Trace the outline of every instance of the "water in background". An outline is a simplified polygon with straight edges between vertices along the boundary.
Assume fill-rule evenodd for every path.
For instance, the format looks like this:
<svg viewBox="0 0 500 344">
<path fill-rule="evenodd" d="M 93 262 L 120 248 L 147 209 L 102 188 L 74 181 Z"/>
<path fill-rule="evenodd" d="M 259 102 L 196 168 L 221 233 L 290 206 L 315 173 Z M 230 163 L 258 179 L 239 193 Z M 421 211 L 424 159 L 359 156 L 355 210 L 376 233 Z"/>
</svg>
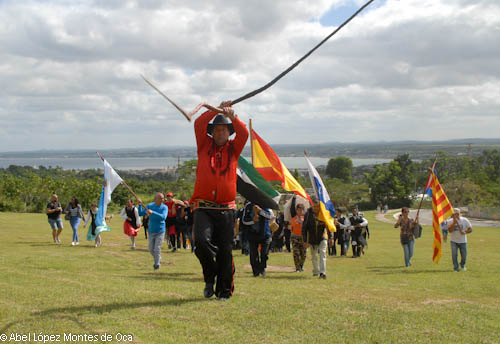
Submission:
<svg viewBox="0 0 500 344">
<path fill-rule="evenodd" d="M 98 157 L 94 158 L 69 158 L 0 158 L 0 168 L 6 168 L 11 165 L 28 166 L 38 168 L 39 166 L 52 167 L 61 167 L 64 169 L 73 169 L 77 170 L 90 169 L 102 169 L 102 162 Z M 154 157 L 134 158 L 109 158 L 108 161 L 115 169 L 122 170 L 164 169 L 177 166 L 178 160 L 176 157 L 170 157 L 158 158 Z M 292 170 L 296 168 L 301 169 L 306 168 L 306 163 L 304 157 L 282 157 L 281 159 L 288 169 Z M 392 161 L 392 159 L 362 158 L 353 158 L 353 166 L 369 165 L 385 163 Z M 314 166 L 327 165 L 329 158 L 313 157 L 309 157 Z M 192 158 L 180 158 L 181 163 Z M 248 156 L 247 160 L 251 160 Z"/>
</svg>

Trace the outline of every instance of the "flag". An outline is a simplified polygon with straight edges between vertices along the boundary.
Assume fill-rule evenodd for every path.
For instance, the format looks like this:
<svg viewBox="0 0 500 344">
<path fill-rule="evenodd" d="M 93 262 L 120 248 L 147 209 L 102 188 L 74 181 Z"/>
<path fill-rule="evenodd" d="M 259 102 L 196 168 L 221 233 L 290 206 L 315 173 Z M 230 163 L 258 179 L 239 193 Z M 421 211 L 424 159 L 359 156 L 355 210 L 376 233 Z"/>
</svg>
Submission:
<svg viewBox="0 0 500 344">
<path fill-rule="evenodd" d="M 443 222 L 453 214 L 453 210 L 452 206 L 440 184 L 435 172 L 434 164 L 428 179 L 428 185 L 426 185 L 431 191 L 432 198 L 433 220 L 433 234 L 434 238 L 433 243 L 433 261 L 437 264 L 439 261 L 442 254 L 442 245 L 440 225 Z"/>
<path fill-rule="evenodd" d="M 335 232 L 336 230 L 333 219 L 335 215 L 335 209 L 333 204 L 331 200 L 319 174 L 306 155 L 305 154 L 305 158 L 307 163 L 309 174 L 313 188 L 320 204 L 320 210 L 319 214 L 318 219 L 326 224 L 329 230 Z"/>
<path fill-rule="evenodd" d="M 110 231 L 111 228 L 107 226 L 105 219 L 107 211 L 107 207 L 111 199 L 111 195 L 114 189 L 123 181 L 122 179 L 105 159 L 103 159 L 104 167 L 104 172 L 103 185 L 98 206 L 98 211 L 95 219 L 95 223 L 97 227 L 95 231 L 95 235 L 92 235 L 90 226 L 87 235 L 87 240 L 90 241 L 94 240 L 97 235 L 101 232 Z"/>
<path fill-rule="evenodd" d="M 309 196 L 303 188 L 297 181 L 282 162 L 277 155 L 267 143 L 251 128 L 252 136 L 251 141 L 254 167 L 263 177 L 266 181 L 280 181 L 283 188 L 287 191 L 293 192 L 305 198 L 310 199 Z"/>
<path fill-rule="evenodd" d="M 263 208 L 269 208 L 279 210 L 278 202 L 281 196 L 272 186 L 269 182 L 265 180 L 253 166 L 244 157 L 240 156 L 238 162 L 237 174 L 238 178 L 237 183 L 237 190 L 242 196 Z"/>
</svg>

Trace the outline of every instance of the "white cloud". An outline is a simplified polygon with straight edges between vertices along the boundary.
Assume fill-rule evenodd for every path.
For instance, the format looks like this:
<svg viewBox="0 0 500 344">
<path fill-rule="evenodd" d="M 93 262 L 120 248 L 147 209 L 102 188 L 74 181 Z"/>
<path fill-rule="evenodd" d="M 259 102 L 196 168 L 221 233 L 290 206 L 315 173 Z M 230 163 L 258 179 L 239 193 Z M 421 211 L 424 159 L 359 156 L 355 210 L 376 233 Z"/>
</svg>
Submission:
<svg viewBox="0 0 500 344">
<path fill-rule="evenodd" d="M 359 6 L 361 1 L 344 0 L 332 1 L 180 1 L 117 1 L 89 0 L 17 1 L 0 1 L 0 146 L 2 151 L 47 148 L 68 145 L 77 148 L 105 148 L 178 144 L 194 144 L 192 125 L 141 80 L 140 73 L 145 74 L 178 103 L 189 110 L 202 100 L 216 104 L 225 99 L 233 99 L 266 83 L 296 60 L 335 28 L 322 26 L 319 21 L 323 14 L 350 3 Z M 498 137 L 500 121 L 495 121 L 500 109 L 500 5 L 497 1 L 441 0 L 389 0 L 359 16 L 293 71 L 266 92 L 235 106 L 243 119 L 254 118 L 256 130 L 271 143 L 452 138 L 465 137 Z"/>
</svg>

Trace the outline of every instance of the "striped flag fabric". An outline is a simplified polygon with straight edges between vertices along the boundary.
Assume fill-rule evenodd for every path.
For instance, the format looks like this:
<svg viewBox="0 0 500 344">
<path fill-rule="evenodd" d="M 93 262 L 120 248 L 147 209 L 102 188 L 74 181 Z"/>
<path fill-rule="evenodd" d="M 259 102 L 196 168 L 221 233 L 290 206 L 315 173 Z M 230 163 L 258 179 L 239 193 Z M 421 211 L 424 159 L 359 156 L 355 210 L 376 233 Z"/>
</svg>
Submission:
<svg viewBox="0 0 500 344">
<path fill-rule="evenodd" d="M 269 182 L 265 180 L 255 168 L 244 157 L 240 156 L 238 160 L 237 177 L 238 175 L 237 186 L 237 191 L 248 200 L 258 205 L 263 208 L 269 208 L 279 210 L 279 206 L 278 203 L 281 195 L 272 186 Z"/>
<path fill-rule="evenodd" d="M 319 174 L 306 155 L 303 157 L 305 157 L 312 185 L 319 202 L 320 202 L 320 211 L 318 219 L 326 224 L 329 230 L 335 232 L 336 228 L 334 224 L 335 209 L 333 204 L 331 200 Z"/>
<path fill-rule="evenodd" d="M 252 137 L 251 141 L 254 167 L 263 177 L 266 181 L 280 181 L 283 187 L 286 191 L 293 192 L 300 196 L 310 200 L 309 196 L 305 190 L 293 176 L 274 151 L 253 129 L 251 129 Z"/>
<path fill-rule="evenodd" d="M 440 184 L 435 172 L 434 166 L 433 164 L 426 186 L 426 193 L 433 195 L 432 196 L 433 222 L 433 255 L 432 259 L 437 264 L 441 258 L 442 252 L 442 242 L 440 225 L 453 214 L 453 208 L 443 189 Z"/>
</svg>

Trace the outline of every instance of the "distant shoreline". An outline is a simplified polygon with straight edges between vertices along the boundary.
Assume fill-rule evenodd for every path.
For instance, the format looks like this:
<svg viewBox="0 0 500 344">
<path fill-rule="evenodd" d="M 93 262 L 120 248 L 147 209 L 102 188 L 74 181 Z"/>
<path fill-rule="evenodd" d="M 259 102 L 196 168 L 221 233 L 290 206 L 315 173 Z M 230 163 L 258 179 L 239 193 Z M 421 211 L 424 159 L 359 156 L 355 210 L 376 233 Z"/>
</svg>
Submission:
<svg viewBox="0 0 500 344">
<path fill-rule="evenodd" d="M 0 158 L 0 168 L 7 168 L 11 165 L 22 166 L 29 166 L 35 168 L 42 166 L 46 168 L 53 167 L 60 167 L 67 170 L 75 170 L 102 169 L 102 163 L 98 157 L 77 157 L 55 158 Z M 115 169 L 125 171 L 131 171 L 148 170 L 161 172 L 170 170 L 176 168 L 178 164 L 196 158 L 190 157 L 179 158 L 175 157 L 167 157 L 163 158 L 153 157 L 111 157 L 106 159 Z M 306 168 L 306 163 L 303 156 L 295 157 L 280 157 L 289 170 Z M 354 166 L 372 165 L 391 162 L 393 159 L 379 158 L 352 158 Z M 316 167 L 327 165 L 329 158 L 318 157 L 310 156 L 309 158 Z M 247 156 L 247 160 L 252 160 Z"/>
</svg>

